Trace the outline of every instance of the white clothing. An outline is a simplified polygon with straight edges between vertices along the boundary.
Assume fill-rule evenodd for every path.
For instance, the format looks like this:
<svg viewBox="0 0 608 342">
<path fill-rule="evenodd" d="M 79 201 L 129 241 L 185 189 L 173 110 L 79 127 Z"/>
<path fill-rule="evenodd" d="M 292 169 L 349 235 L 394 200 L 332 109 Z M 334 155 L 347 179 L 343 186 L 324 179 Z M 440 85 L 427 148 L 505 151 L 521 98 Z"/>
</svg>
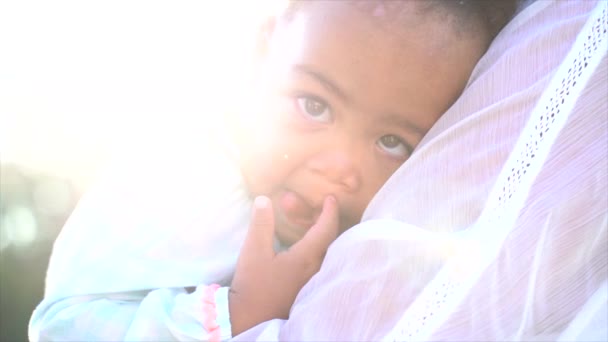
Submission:
<svg viewBox="0 0 608 342">
<path fill-rule="evenodd" d="M 207 340 L 209 336 L 203 325 L 206 318 L 202 309 L 204 285 L 214 283 L 228 285 L 232 277 L 240 248 L 248 227 L 251 203 L 237 164 L 220 140 L 201 131 L 199 138 L 187 138 L 169 145 L 156 142 L 132 151 L 84 196 L 64 227 L 55 243 L 47 274 L 45 296 L 31 318 L 29 336 L 32 341 L 61 340 L 87 341 L 100 340 Z M 216 291 L 217 318 L 222 339 L 230 338 L 231 332 L 227 302 L 227 287 Z M 188 293 L 184 287 L 197 287 L 193 293 Z"/>
<path fill-rule="evenodd" d="M 477 66 L 465 92 L 423 139 L 416 152 L 391 178 L 368 207 L 361 224 L 341 235 L 331 246 L 319 272 L 306 284 L 296 299 L 288 320 L 277 319 L 262 323 L 234 338 L 243 341 L 284 341 L 457 340 L 470 341 L 607 340 L 608 240 L 608 76 L 607 51 L 608 3 L 604 1 L 538 1 L 519 13 L 502 31 Z M 52 301 L 35 314 L 30 332 L 33 336 L 66 328 L 79 304 L 59 306 L 55 315 Z M 173 317 L 158 325 L 177 339 L 200 337 L 180 335 L 193 320 L 182 320 L 184 315 L 168 310 L 157 314 Z M 125 310 L 118 319 L 84 323 L 109 327 L 108 322 L 130 324 L 132 312 Z M 66 283 L 67 288 L 50 292 L 82 291 Z M 119 313 L 108 308 L 108 315 Z"/>
</svg>

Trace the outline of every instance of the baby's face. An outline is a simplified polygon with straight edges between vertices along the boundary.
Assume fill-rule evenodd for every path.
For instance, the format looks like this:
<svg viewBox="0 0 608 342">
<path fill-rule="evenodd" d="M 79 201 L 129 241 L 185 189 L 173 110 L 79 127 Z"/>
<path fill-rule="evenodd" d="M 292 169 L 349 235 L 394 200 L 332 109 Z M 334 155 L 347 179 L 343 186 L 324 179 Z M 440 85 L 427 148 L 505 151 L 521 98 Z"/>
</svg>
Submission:
<svg viewBox="0 0 608 342">
<path fill-rule="evenodd" d="M 455 100 L 462 90 L 476 62 L 483 52 L 483 42 L 453 41 L 448 28 L 443 28 L 441 23 L 425 21 L 416 22 L 405 29 L 393 25 L 381 26 L 375 21 L 380 19 L 342 2 L 308 2 L 289 22 L 278 23 L 269 37 L 258 87 L 249 116 L 256 122 L 248 136 L 243 171 L 252 195 L 268 195 L 272 200 L 276 215 L 276 232 L 283 243 L 292 244 L 301 238 L 312 225 L 320 212 L 324 197 L 334 195 L 340 207 L 340 226 L 344 230 L 358 223 L 369 201 L 389 177 L 410 155 L 423 136 Z"/>
</svg>

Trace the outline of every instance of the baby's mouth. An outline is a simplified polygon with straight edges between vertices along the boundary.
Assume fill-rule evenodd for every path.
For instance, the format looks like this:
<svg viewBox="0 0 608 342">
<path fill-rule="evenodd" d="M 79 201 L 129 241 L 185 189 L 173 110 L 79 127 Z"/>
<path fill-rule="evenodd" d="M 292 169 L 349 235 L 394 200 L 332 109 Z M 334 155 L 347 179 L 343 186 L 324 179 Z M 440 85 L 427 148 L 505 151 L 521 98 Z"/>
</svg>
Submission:
<svg viewBox="0 0 608 342">
<path fill-rule="evenodd" d="M 295 226 L 299 228 L 308 229 L 313 225 L 316 218 L 315 210 L 306 200 L 296 193 L 287 189 L 278 196 L 278 205 L 282 215 L 288 224 Z"/>
</svg>

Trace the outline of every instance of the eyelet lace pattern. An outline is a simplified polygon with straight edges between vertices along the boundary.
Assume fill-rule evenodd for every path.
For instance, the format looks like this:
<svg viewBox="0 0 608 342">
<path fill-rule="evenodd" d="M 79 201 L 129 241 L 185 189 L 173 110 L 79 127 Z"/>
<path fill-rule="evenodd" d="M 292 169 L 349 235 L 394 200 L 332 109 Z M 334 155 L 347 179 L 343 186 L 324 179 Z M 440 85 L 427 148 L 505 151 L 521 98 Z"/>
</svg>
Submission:
<svg viewBox="0 0 608 342">
<path fill-rule="evenodd" d="M 439 327 L 460 303 L 488 265 L 496 258 L 503 242 L 515 223 L 519 213 L 527 198 L 529 190 L 547 158 L 552 146 L 565 124 L 579 96 L 597 66 L 608 51 L 608 1 L 599 1 L 578 36 L 570 51 L 561 64 L 533 110 L 511 154 L 505 164 L 488 198 L 486 206 L 474 226 L 463 232 L 465 236 L 474 237 L 473 244 L 477 249 L 468 247 L 450 258 L 436 276 L 426 287 L 408 309 L 390 333 L 385 337 L 384 341 L 415 341 L 428 340 L 435 329 Z"/>
</svg>

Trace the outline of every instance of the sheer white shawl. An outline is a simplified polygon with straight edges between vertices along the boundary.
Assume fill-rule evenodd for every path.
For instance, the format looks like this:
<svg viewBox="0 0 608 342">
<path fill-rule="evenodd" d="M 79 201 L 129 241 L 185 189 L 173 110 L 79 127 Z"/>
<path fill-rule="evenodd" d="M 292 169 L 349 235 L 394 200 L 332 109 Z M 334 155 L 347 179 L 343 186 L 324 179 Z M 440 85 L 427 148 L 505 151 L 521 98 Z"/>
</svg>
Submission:
<svg viewBox="0 0 608 342">
<path fill-rule="evenodd" d="M 429 132 L 412 158 L 391 178 L 368 207 L 363 222 L 341 236 L 330 249 L 320 272 L 301 291 L 287 321 L 277 320 L 263 323 L 236 338 L 236 340 L 341 340 L 464 340 L 468 341 L 545 340 L 608 340 L 607 282 L 608 246 L 608 69 L 606 55 L 608 36 L 608 1 L 539 1 L 528 6 L 503 30 L 479 64 L 463 96 Z"/>
</svg>

